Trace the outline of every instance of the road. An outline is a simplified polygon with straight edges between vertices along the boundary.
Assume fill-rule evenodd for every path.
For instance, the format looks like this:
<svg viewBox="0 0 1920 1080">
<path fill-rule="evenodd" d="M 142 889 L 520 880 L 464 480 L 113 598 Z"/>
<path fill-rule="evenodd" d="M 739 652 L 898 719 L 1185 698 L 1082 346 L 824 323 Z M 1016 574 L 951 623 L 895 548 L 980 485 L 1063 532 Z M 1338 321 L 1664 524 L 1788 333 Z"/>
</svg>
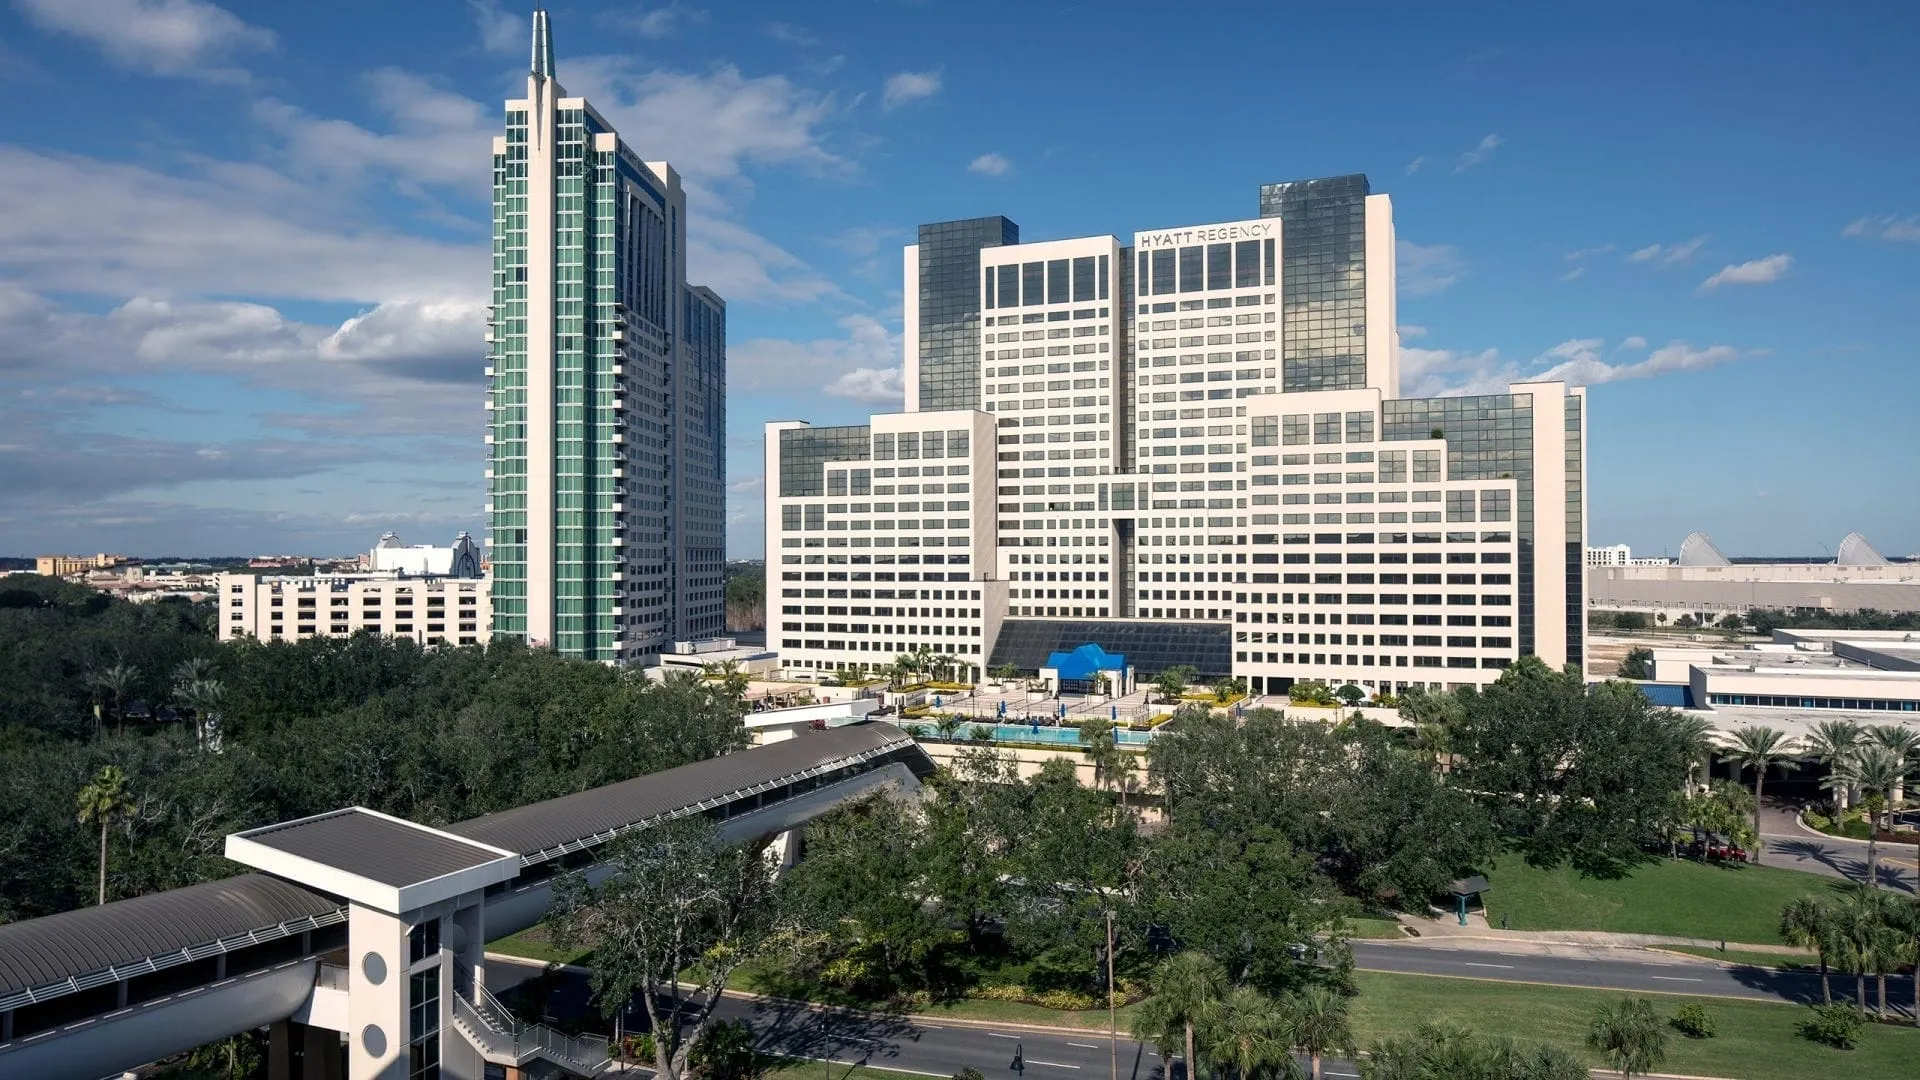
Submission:
<svg viewBox="0 0 1920 1080">
<path fill-rule="evenodd" d="M 1003 1026 L 933 1022 L 790 1003 L 728 998 L 717 1011 L 722 1018 L 747 1020 L 759 1034 L 762 1049 L 791 1056 L 949 1076 L 967 1065 L 992 1078 L 1014 1076 L 1014 1062 L 1022 1062 L 1026 1076 L 1065 1078 L 1108 1071 L 1110 1047 L 1103 1031 L 1066 1034 Z M 1721 966 L 1684 960 L 1643 959 L 1647 954 L 1622 949 L 1620 958 L 1545 955 L 1488 948 L 1354 942 L 1356 966 L 1364 970 L 1641 992 L 1695 994 L 1759 1000 L 1812 1001 L 1820 995 L 1818 975 Z M 1161 1060 L 1151 1048 L 1134 1042 L 1123 1034 L 1117 1049 L 1119 1074 L 1133 1080 L 1160 1080 Z M 569 1015 L 586 1008 L 585 976 L 562 972 L 543 1010 L 549 1015 Z M 497 962 L 489 965 L 490 984 L 501 990 L 538 974 L 539 968 Z M 1889 1001 L 1911 1002 L 1910 976 L 1889 979 Z M 1326 1063 L 1327 1074 L 1345 1079 L 1358 1075 L 1351 1061 Z M 1835 978 L 1836 994 L 1850 990 L 1852 978 Z"/>
<path fill-rule="evenodd" d="M 1799 870 L 1858 883 L 1865 882 L 1867 845 L 1863 842 L 1824 837 L 1804 830 L 1796 823 L 1797 806 L 1771 797 L 1763 805 L 1761 818 L 1762 860 L 1766 865 Z M 1879 880 L 1881 887 L 1916 892 L 1915 847 L 1910 844 L 1881 844 L 1879 848 Z"/>
</svg>

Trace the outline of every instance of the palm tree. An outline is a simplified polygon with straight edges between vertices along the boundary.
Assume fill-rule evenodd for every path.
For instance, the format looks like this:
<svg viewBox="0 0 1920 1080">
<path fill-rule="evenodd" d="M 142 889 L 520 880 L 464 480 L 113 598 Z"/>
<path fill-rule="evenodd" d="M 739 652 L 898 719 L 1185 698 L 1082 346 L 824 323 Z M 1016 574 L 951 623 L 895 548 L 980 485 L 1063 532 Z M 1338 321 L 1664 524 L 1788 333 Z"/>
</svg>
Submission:
<svg viewBox="0 0 1920 1080">
<path fill-rule="evenodd" d="M 109 667 L 92 671 L 88 676 L 88 681 L 112 701 L 117 730 L 123 730 L 126 700 L 140 674 L 137 667 L 121 662 L 117 662 Z"/>
<path fill-rule="evenodd" d="M 175 686 L 182 686 L 210 678 L 213 670 L 213 659 L 207 656 L 195 655 L 180 661 L 173 670 L 173 682 Z"/>
<path fill-rule="evenodd" d="M 1767 769 L 1787 756 L 1786 739 L 1782 732 L 1767 726 L 1741 728 L 1733 734 L 1734 743 L 1725 756 L 1739 769 L 1751 767 L 1755 770 L 1754 791 L 1754 831 L 1757 838 L 1760 834 L 1760 810 L 1762 803 L 1764 779 Z M 1754 846 L 1753 858 L 1759 864 L 1764 843 L 1757 840 Z"/>
<path fill-rule="evenodd" d="M 1665 1056 L 1665 1025 L 1656 1014 L 1650 1001 L 1644 998 L 1622 998 L 1616 1002 L 1603 1005 L 1592 1021 L 1586 1041 L 1590 1048 L 1604 1055 L 1625 1080 L 1635 1074 L 1645 1075 L 1663 1063 Z"/>
<path fill-rule="evenodd" d="M 964 723 L 960 717 L 950 714 L 944 714 L 937 718 L 933 727 L 942 741 L 950 743 L 955 742 Z"/>
<path fill-rule="evenodd" d="M 1905 774 L 1920 755 L 1920 733 L 1902 725 L 1878 725 L 1868 730 L 1872 740 L 1896 756 L 1899 763 L 1899 776 L 1888 793 L 1890 799 L 1896 806 L 1904 801 L 1904 790 Z"/>
<path fill-rule="evenodd" d="M 1715 744 L 1711 738 L 1712 726 L 1704 718 L 1675 712 L 1669 715 L 1669 729 L 1680 745 L 1687 764 L 1686 792 L 1690 797 L 1696 790 L 1695 771 L 1707 762 Z"/>
<path fill-rule="evenodd" d="M 1290 1043 L 1309 1055 L 1311 1080 L 1321 1080 L 1322 1056 L 1328 1053 L 1353 1053 L 1355 1041 L 1350 1023 L 1349 1007 L 1345 998 L 1321 986 L 1311 986 L 1286 998 L 1285 1007 Z"/>
<path fill-rule="evenodd" d="M 1906 954 L 1909 961 L 1920 965 L 1920 898 L 1907 898 L 1889 904 L 1883 914 L 1891 929 L 1905 936 L 1907 941 Z M 1913 988 L 1912 1015 L 1920 1022 L 1920 973 L 1916 973 Z"/>
<path fill-rule="evenodd" d="M 1151 1001 L 1164 1002 L 1166 1023 L 1183 1029 L 1186 1067 L 1189 1080 L 1197 1080 L 1198 1072 L 1195 1055 L 1195 1029 L 1197 1024 L 1224 995 L 1228 985 L 1227 973 L 1216 960 L 1196 950 L 1176 953 L 1160 963 L 1150 977 Z"/>
<path fill-rule="evenodd" d="M 126 775 L 118 766 L 108 765 L 101 768 L 94 778 L 81 788 L 77 800 L 76 823 L 83 825 L 98 824 L 100 830 L 98 894 L 97 903 L 105 904 L 108 831 L 111 825 L 126 818 L 133 812 L 135 805 L 128 788 Z"/>
<path fill-rule="evenodd" d="M 1856 888 L 1845 895 L 1835 909 L 1833 920 L 1836 966 L 1855 977 L 1855 999 L 1858 1010 L 1864 1015 L 1867 1011 L 1866 977 L 1874 968 L 1880 913 L 1869 889 Z"/>
<path fill-rule="evenodd" d="M 1147 998 L 1134 1008 L 1130 1026 L 1132 1037 L 1138 1042 L 1152 1045 L 1162 1060 L 1161 1077 L 1172 1079 L 1172 1060 L 1180 1053 L 1182 1021 L 1175 1015 L 1168 1000 L 1156 994 Z M 1188 1077 L 1194 1077 L 1193 1069 L 1188 1067 Z"/>
<path fill-rule="evenodd" d="M 202 679 L 176 689 L 175 698 L 184 707 L 193 712 L 197 738 L 201 749 L 218 749 L 219 737 L 219 709 L 224 699 L 224 685 L 215 680 Z"/>
<path fill-rule="evenodd" d="M 1803 895 L 1792 900 L 1782 909 L 1778 931 L 1788 944 L 1803 948 L 1812 948 L 1817 952 L 1824 1002 L 1832 1002 L 1829 960 L 1835 931 L 1833 907 L 1823 899 L 1810 895 Z"/>
<path fill-rule="evenodd" d="M 1237 986 L 1204 1012 L 1199 1026 L 1209 1059 L 1230 1067 L 1238 1080 L 1256 1080 L 1275 1068 L 1286 1068 L 1292 1064 L 1285 1013 L 1276 1002 L 1254 989 Z"/>
<path fill-rule="evenodd" d="M 1857 751 L 1849 761 L 1848 777 L 1863 792 L 1862 803 L 1867 812 L 1869 831 L 1867 864 L 1869 885 L 1878 888 L 1877 855 L 1877 838 L 1880 827 L 1879 815 L 1887 808 L 1893 791 L 1903 781 L 1904 763 L 1896 752 L 1882 745 L 1868 745 Z"/>
<path fill-rule="evenodd" d="M 1834 791 L 1838 806 L 1844 810 L 1850 802 L 1850 787 L 1843 782 L 1836 784 L 1837 775 L 1863 739 L 1864 732 L 1859 724 L 1848 720 L 1823 720 L 1814 724 L 1804 740 L 1804 748 L 1817 762 L 1830 769 L 1830 775 L 1822 781 L 1822 786 Z"/>
</svg>

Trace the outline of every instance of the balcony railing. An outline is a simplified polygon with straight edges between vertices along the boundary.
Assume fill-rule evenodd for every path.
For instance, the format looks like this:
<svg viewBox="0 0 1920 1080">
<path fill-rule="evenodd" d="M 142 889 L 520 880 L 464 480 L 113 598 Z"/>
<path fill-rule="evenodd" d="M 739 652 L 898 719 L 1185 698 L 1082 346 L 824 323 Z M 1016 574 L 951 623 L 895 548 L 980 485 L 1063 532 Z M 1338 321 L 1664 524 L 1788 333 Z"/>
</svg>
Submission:
<svg viewBox="0 0 1920 1080">
<path fill-rule="evenodd" d="M 473 998 L 457 993 L 453 997 L 455 1025 L 489 1061 L 518 1065 L 539 1057 L 577 1073 L 594 1076 L 605 1070 L 611 1060 L 605 1037 L 570 1036 L 547 1025 L 520 1021 L 484 987 L 476 986 Z"/>
</svg>

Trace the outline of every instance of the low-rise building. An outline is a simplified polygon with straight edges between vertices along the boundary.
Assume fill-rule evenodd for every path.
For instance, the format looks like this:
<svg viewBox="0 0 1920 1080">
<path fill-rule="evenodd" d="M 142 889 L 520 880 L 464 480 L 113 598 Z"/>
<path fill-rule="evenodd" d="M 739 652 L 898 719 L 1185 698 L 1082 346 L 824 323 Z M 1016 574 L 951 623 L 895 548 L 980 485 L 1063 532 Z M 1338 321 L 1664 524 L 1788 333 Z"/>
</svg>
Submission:
<svg viewBox="0 0 1920 1080">
<path fill-rule="evenodd" d="M 1614 549 L 1589 549 L 1588 605 L 1591 610 L 1663 614 L 1671 618 L 1689 614 L 1708 624 L 1727 614 L 1761 610 L 1815 609 L 1840 613 L 1868 610 L 1887 612 L 1920 611 L 1920 563 L 1889 561 L 1856 532 L 1841 540 L 1834 562 L 1735 562 L 1725 557 L 1705 534 L 1696 532 L 1686 537 L 1677 563 L 1593 562 L 1594 552 Z"/>
<path fill-rule="evenodd" d="M 1651 695 L 1660 703 L 1699 710 L 1722 731 L 1761 723 L 1797 737 L 1806 734 L 1812 724 L 1825 719 L 1849 719 L 1867 725 L 1896 723 L 1920 726 L 1920 633 L 1903 631 L 1793 630 L 1776 630 L 1771 642 L 1711 650 L 1655 647 Z"/>
<path fill-rule="evenodd" d="M 347 637 L 364 629 L 385 635 L 411 637 L 424 644 L 442 642 L 467 646 L 487 641 L 490 612 L 490 580 L 382 573 L 314 576 L 262 576 L 240 573 L 218 575 L 219 639 L 293 640 L 315 636 Z"/>
<path fill-rule="evenodd" d="M 128 561 L 126 556 L 101 553 L 93 555 L 43 555 L 36 557 L 36 573 L 43 576 L 62 577 L 115 567 Z"/>
</svg>

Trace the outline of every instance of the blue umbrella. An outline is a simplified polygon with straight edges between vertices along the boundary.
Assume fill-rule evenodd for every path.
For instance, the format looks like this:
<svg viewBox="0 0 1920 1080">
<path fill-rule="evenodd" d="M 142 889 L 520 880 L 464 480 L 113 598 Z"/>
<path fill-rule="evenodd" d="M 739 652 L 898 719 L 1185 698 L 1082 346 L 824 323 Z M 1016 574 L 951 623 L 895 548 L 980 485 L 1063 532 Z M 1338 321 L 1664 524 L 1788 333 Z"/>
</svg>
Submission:
<svg viewBox="0 0 1920 1080">
<path fill-rule="evenodd" d="M 997 715 L 1004 718 L 1007 712 L 1007 704 L 1005 700 L 1001 700 L 998 704 Z"/>
<path fill-rule="evenodd" d="M 936 708 L 940 707 L 942 704 L 942 698 L 938 695 L 934 696 L 933 703 Z"/>
<path fill-rule="evenodd" d="M 1117 722 L 1117 705 L 1110 705 L 1110 719 Z"/>
</svg>

